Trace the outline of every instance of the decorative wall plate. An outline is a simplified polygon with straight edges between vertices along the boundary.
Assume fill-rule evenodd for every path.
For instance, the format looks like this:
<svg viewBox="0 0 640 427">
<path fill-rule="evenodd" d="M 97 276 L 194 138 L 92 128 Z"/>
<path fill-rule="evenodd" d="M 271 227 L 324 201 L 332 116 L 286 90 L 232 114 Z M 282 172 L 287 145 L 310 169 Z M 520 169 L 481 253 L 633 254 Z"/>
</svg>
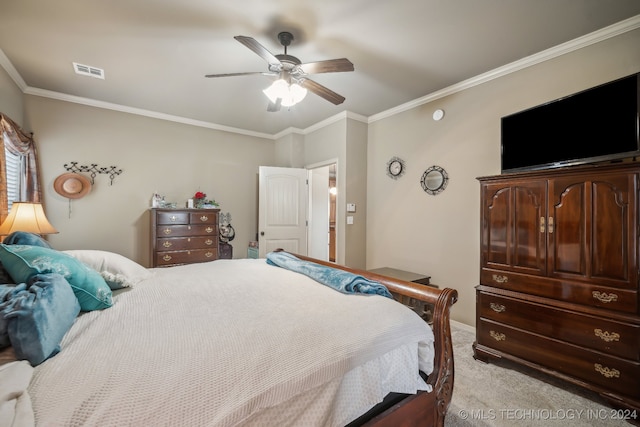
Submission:
<svg viewBox="0 0 640 427">
<path fill-rule="evenodd" d="M 423 174 L 421 180 L 421 186 L 425 192 L 431 195 L 436 195 L 443 191 L 446 187 L 448 182 L 448 175 L 444 169 L 435 165 L 428 168 Z"/>
<path fill-rule="evenodd" d="M 387 175 L 393 179 L 397 179 L 405 173 L 406 169 L 405 162 L 399 158 L 394 156 L 387 162 L 386 171 Z"/>
</svg>

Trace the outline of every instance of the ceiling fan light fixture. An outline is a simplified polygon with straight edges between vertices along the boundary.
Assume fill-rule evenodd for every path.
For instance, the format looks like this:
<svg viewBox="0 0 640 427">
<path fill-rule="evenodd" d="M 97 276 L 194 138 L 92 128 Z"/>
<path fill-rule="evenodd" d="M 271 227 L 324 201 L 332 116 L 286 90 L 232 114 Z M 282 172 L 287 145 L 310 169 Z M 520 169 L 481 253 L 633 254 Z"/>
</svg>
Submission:
<svg viewBox="0 0 640 427">
<path fill-rule="evenodd" d="M 293 106 L 303 100 L 307 94 L 307 90 L 296 83 L 289 84 L 285 79 L 279 79 L 262 92 L 269 98 L 272 103 L 276 103 L 278 99 L 281 99 L 281 105 L 287 107 Z"/>
</svg>

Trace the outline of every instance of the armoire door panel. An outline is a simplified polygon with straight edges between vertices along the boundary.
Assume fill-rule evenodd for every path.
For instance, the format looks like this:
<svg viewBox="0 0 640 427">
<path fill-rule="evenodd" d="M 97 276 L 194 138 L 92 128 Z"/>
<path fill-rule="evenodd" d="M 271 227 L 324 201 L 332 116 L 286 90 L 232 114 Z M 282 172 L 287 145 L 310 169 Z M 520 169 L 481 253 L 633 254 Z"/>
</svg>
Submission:
<svg viewBox="0 0 640 427">
<path fill-rule="evenodd" d="M 552 181 L 551 190 L 548 226 L 549 245 L 550 275 L 555 276 L 563 274 L 569 274 L 583 277 L 587 277 L 587 259 L 586 254 L 588 241 L 587 224 L 587 202 L 588 196 L 584 181 L 575 182 L 558 179 Z"/>
<path fill-rule="evenodd" d="M 633 182 L 629 182 L 627 175 L 607 177 L 607 181 L 593 181 L 592 186 L 592 237 L 590 258 L 592 267 L 591 275 L 595 278 L 617 280 L 628 283 L 630 279 L 629 259 L 632 249 L 629 244 L 630 227 L 634 227 L 629 220 L 629 211 L 631 207 L 629 201 L 629 196 L 636 193 L 632 190 Z"/>
<path fill-rule="evenodd" d="M 546 246 L 544 225 L 546 213 L 546 181 L 535 181 L 531 182 L 523 182 L 511 185 L 486 185 L 483 190 L 485 194 L 482 214 L 484 223 L 482 241 L 483 266 L 542 275 L 546 273 Z"/>
</svg>

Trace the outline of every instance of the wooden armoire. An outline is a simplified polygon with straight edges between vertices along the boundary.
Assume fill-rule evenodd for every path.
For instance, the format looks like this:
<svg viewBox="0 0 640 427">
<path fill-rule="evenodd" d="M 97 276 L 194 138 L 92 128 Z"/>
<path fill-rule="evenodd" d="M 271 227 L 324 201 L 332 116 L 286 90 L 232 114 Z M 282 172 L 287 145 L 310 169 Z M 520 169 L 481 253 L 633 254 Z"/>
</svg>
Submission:
<svg viewBox="0 0 640 427">
<path fill-rule="evenodd" d="M 489 361 L 493 358 L 504 358 L 539 370 L 597 392 L 614 407 L 640 411 L 640 320 L 638 284 L 640 263 L 640 214 L 639 209 L 640 161 L 596 166 L 581 166 L 507 174 L 478 178 L 481 190 L 481 261 L 480 284 L 476 289 L 477 336 L 473 348 L 476 359 Z"/>
</svg>

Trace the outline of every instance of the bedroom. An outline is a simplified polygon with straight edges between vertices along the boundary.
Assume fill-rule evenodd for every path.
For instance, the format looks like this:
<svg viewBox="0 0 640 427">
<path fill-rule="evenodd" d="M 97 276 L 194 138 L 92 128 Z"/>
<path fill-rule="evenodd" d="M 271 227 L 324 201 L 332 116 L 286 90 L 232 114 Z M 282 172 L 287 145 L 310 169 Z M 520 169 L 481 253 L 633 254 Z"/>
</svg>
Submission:
<svg viewBox="0 0 640 427">
<path fill-rule="evenodd" d="M 52 244 L 60 249 L 95 248 L 120 253 L 149 266 L 149 199 L 154 190 L 166 195 L 167 199 L 183 203 L 194 191 L 204 191 L 221 203 L 222 211 L 232 213 L 236 237 L 233 243 L 236 257 L 245 256 L 247 242 L 255 239 L 257 231 L 257 168 L 262 165 L 298 167 L 338 158 L 347 200 L 358 205 L 354 225 L 344 227 L 338 250 L 346 264 L 361 268 L 391 266 L 429 274 L 433 282 L 458 289 L 460 298 L 453 310 L 452 318 L 468 325 L 475 325 L 475 286 L 478 282 L 479 258 L 479 187 L 475 177 L 499 173 L 499 118 L 506 114 L 640 71 L 640 34 L 637 17 L 619 33 L 609 34 L 600 41 L 577 39 L 578 49 L 559 49 L 559 56 L 536 57 L 487 80 L 471 79 L 470 84 L 453 85 L 451 91 L 429 97 L 412 108 L 371 118 L 344 113 L 303 131 L 262 137 L 186 124 L 53 97 L 35 87 L 22 88 L 5 69 L 0 71 L 0 110 L 36 134 L 42 165 L 42 178 L 48 217 L 61 233 L 49 237 Z M 125 171 L 110 185 L 106 177 L 98 177 L 94 190 L 83 199 L 70 202 L 52 191 L 53 181 L 70 161 L 116 165 Z M 451 180 L 446 191 L 435 197 L 425 195 L 418 182 L 426 166 L 439 164 L 448 171 Z M 408 160 L 408 173 L 399 181 L 391 181 L 383 171 L 387 161 L 394 155 Z M 430 118 L 436 108 L 446 111 L 444 119 L 437 122 Z"/>
<path fill-rule="evenodd" d="M 433 283 L 456 284 L 461 297 L 453 312 L 454 319 L 470 325 L 475 323 L 474 293 L 479 267 L 479 187 L 475 177 L 500 173 L 499 117 L 639 71 L 640 54 L 635 47 L 640 35 L 636 20 L 625 25 L 619 35 L 607 36 L 600 42 L 577 40 L 576 46 L 549 52 L 550 57 L 532 57 L 507 69 L 500 69 L 482 84 L 483 75 L 451 88 L 449 93 L 430 95 L 413 108 L 395 114 L 388 112 L 375 120 L 342 113 L 308 129 L 264 138 L 195 126 L 73 102 L 52 98 L 34 88 L 20 88 L 5 70 L 0 71 L 2 92 L 0 110 L 27 129 L 34 131 L 42 161 L 42 178 L 48 217 L 61 233 L 49 237 L 54 245 L 61 248 L 96 248 L 114 251 L 149 266 L 149 201 L 154 190 L 166 195 L 167 200 L 183 203 L 197 191 L 203 191 L 220 202 L 222 211 L 232 214 L 236 237 L 233 243 L 235 257 L 245 256 L 248 242 L 257 239 L 257 172 L 259 165 L 299 167 L 338 158 L 347 196 L 339 203 L 356 203 L 355 224 L 346 226 L 338 237 L 338 253 L 345 257 L 340 261 L 357 268 L 374 268 L 388 266 L 430 275 Z M 71 202 L 52 191 L 54 178 L 66 171 L 63 166 L 72 161 L 117 166 L 125 171 L 110 186 L 107 176 L 98 176 L 94 190 L 86 198 Z M 433 163 L 444 167 L 452 178 L 446 191 L 435 197 L 425 195 L 420 186 L 420 175 Z M 384 171 L 386 163 L 393 155 L 406 159 L 408 171 L 399 181 L 389 180 Z M 447 112 L 442 121 L 431 120 L 431 113 L 438 108 Z M 340 205 L 337 220 L 344 222 L 346 208 Z"/>
</svg>

